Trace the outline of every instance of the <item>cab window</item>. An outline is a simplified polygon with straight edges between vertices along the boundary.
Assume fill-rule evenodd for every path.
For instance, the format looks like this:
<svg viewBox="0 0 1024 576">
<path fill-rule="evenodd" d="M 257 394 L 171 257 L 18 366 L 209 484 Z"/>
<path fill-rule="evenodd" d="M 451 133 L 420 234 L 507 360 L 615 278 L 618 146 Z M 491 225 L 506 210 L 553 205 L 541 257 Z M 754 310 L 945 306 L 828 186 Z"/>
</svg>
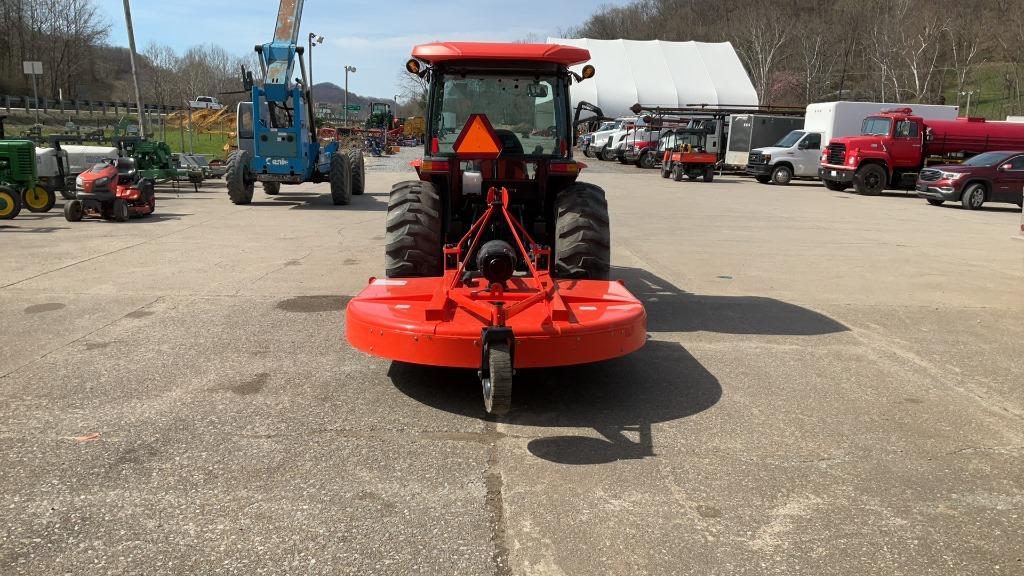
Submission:
<svg viewBox="0 0 1024 576">
<path fill-rule="evenodd" d="M 917 138 L 919 135 L 918 123 L 910 120 L 904 120 L 897 122 L 895 136 L 895 137 L 906 138 Z"/>
<path fill-rule="evenodd" d="M 821 146 L 821 134 L 809 134 L 803 141 L 804 149 L 813 150 L 820 150 Z"/>
</svg>

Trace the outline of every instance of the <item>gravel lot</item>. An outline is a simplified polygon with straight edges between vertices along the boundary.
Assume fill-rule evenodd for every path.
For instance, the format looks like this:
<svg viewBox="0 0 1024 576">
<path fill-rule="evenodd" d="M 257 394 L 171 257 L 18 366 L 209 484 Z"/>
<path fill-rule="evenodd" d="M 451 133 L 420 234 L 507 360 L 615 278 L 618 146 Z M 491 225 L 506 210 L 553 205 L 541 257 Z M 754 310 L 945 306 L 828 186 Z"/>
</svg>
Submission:
<svg viewBox="0 0 1024 576">
<path fill-rule="evenodd" d="M 0 335 L 0 574 L 461 574 L 465 575 L 1024 574 L 1024 242 L 1011 239 L 1020 224 L 1020 210 L 997 204 L 975 213 L 896 194 L 872 198 L 832 192 L 811 183 L 774 188 L 726 174 L 710 184 L 663 180 L 654 173 L 594 161 L 585 178 L 606 188 L 612 215 L 614 273 L 648 306 L 650 339 L 641 352 L 599 365 L 519 373 L 512 414 L 496 421 L 483 418 L 478 384 L 473 373 L 394 364 L 353 351 L 345 342 L 343 306 L 381 268 L 384 215 L 390 184 L 407 177 L 411 150 L 387 159 L 368 159 L 367 193 L 347 207 L 331 207 L 326 185 L 300 185 L 242 208 L 230 204 L 220 183 L 192 191 L 159 190 L 157 216 L 122 224 L 94 220 L 71 225 L 55 210 L 0 223 Z"/>
</svg>

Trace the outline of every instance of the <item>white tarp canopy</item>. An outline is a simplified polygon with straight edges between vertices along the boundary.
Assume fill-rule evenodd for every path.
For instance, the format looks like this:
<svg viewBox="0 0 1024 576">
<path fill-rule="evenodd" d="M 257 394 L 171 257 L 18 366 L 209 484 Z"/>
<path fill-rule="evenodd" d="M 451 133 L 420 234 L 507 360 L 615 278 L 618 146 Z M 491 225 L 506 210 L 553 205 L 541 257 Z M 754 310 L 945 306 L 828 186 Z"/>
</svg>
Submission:
<svg viewBox="0 0 1024 576">
<path fill-rule="evenodd" d="M 574 85 L 572 91 L 573 109 L 582 100 L 599 106 L 607 117 L 632 116 L 629 108 L 638 103 L 648 106 L 681 107 L 693 104 L 728 106 L 758 106 L 757 94 L 732 45 L 728 42 L 720 43 L 578 39 L 548 38 L 548 43 L 561 44 L 588 49 L 597 72 L 594 78 Z M 579 73 L 582 65 L 571 67 Z"/>
</svg>

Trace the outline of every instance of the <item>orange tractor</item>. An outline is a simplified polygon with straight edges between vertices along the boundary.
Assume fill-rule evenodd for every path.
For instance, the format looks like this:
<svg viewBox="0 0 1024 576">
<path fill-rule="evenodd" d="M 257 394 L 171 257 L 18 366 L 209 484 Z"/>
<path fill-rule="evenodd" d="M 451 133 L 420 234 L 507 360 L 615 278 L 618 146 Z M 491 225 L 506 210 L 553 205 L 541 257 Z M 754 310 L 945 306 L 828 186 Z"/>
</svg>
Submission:
<svg viewBox="0 0 1024 576">
<path fill-rule="evenodd" d="M 619 282 L 610 280 L 610 224 L 604 190 L 577 179 L 584 166 L 571 157 L 582 104 L 572 116 L 569 94 L 571 84 L 589 79 L 596 71 L 589 65 L 577 73 L 568 68 L 589 61 L 589 51 L 569 46 L 536 44 L 439 43 L 415 47 L 406 68 L 430 84 L 423 159 L 412 162 L 419 179 L 396 184 L 391 190 L 386 225 L 385 278 L 376 278 L 346 306 L 346 337 L 355 348 L 396 361 L 478 370 L 487 412 L 501 415 L 509 410 L 514 370 L 590 363 L 624 355 L 639 349 L 646 340 L 646 314 L 642 304 Z"/>
<path fill-rule="evenodd" d="M 663 135 L 659 143 L 659 148 L 662 152 L 662 161 L 661 174 L 663 178 L 671 177 L 676 181 L 681 181 L 684 176 L 692 181 L 702 177 L 704 182 L 713 182 L 715 168 L 718 163 L 718 154 L 714 152 L 708 152 L 706 148 L 706 141 L 710 128 L 696 127 L 684 127 L 675 129 Z"/>
</svg>

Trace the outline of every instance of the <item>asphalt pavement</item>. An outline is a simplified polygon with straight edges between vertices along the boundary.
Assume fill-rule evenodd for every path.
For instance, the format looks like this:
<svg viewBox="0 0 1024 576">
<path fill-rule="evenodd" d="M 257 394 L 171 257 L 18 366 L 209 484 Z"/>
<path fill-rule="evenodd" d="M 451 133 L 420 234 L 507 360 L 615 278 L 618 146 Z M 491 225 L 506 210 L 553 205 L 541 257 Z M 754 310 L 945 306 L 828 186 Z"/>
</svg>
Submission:
<svg viewBox="0 0 1024 576">
<path fill-rule="evenodd" d="M 873 198 L 829 191 L 814 182 L 774 187 L 723 174 L 712 183 L 666 181 L 653 172 L 599 162 L 583 177 L 606 189 L 612 217 L 613 275 L 644 301 L 649 317 L 649 342 L 630 356 L 592 366 L 519 372 L 508 417 L 486 419 L 473 372 L 401 365 L 350 349 L 344 337 L 344 305 L 373 276 L 382 276 L 385 208 L 390 184 L 410 177 L 405 156 L 368 161 L 367 193 L 346 207 L 331 206 L 327 185 L 286 186 L 277 198 L 257 191 L 252 206 L 232 206 L 221 183 L 208 183 L 202 190 L 159 188 L 156 216 L 122 224 L 98 220 L 67 223 L 59 209 L 0 223 L 0 574 L 454 574 L 469 575 L 1024 574 L 1024 243 L 1011 239 L 1020 226 L 1019 208 L 993 204 L 976 213 L 895 193 Z"/>
</svg>

